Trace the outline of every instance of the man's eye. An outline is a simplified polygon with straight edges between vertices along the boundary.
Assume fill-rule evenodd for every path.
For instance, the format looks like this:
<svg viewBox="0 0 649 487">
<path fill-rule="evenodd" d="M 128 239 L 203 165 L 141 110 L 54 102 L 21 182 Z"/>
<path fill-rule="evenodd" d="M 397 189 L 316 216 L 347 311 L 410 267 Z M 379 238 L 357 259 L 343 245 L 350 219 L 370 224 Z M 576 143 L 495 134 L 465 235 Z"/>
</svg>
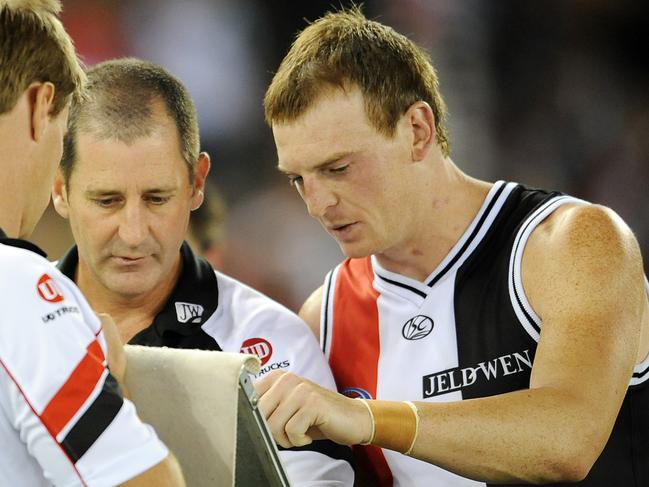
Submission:
<svg viewBox="0 0 649 487">
<path fill-rule="evenodd" d="M 109 207 L 115 204 L 116 202 L 116 198 L 99 198 L 94 200 L 96 204 L 102 207 Z"/>
<path fill-rule="evenodd" d="M 334 167 L 330 168 L 330 172 L 335 173 L 342 173 L 346 171 L 348 169 L 349 165 L 350 164 L 346 164 L 342 166 Z"/>
<path fill-rule="evenodd" d="M 161 205 L 165 203 L 169 200 L 169 197 L 165 196 L 148 196 L 147 201 L 155 205 Z"/>
</svg>

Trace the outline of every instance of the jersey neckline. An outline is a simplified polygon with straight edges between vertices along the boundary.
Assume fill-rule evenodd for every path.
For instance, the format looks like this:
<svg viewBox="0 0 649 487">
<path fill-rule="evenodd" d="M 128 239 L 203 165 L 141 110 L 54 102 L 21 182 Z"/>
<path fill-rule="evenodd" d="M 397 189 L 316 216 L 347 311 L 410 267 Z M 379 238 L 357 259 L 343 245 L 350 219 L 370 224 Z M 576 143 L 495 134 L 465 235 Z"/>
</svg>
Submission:
<svg viewBox="0 0 649 487">
<path fill-rule="evenodd" d="M 21 248 L 35 253 L 45 258 L 48 256 L 41 248 L 34 244 L 26 240 L 8 237 L 0 227 L 0 244 L 2 244 L 18 248 Z"/>
<path fill-rule="evenodd" d="M 405 290 L 409 294 L 415 294 L 424 300 L 432 288 L 455 270 L 460 267 L 477 247 L 487 233 L 512 191 L 519 184 L 500 180 L 493 184 L 483 202 L 481 207 L 465 231 L 445 257 L 425 280 L 421 281 L 384 269 L 379 263 L 375 255 L 371 255 L 371 264 L 376 277 L 375 281 L 379 287 L 384 286 L 391 288 L 395 287 Z"/>
<path fill-rule="evenodd" d="M 135 343 L 139 337 L 151 332 L 152 328 L 160 336 L 167 332 L 171 332 L 183 336 L 190 336 L 201 332 L 202 326 L 217 310 L 219 302 L 218 280 L 213 268 L 205 259 L 195 254 L 187 242 L 183 242 L 180 249 L 182 265 L 181 271 L 177 281 L 171 293 L 163 305 L 162 309 L 156 314 L 151 324 L 139 332 L 131 339 L 130 343 Z M 74 280 L 78 262 L 78 249 L 75 244 L 56 264 L 59 270 L 70 279 Z"/>
</svg>

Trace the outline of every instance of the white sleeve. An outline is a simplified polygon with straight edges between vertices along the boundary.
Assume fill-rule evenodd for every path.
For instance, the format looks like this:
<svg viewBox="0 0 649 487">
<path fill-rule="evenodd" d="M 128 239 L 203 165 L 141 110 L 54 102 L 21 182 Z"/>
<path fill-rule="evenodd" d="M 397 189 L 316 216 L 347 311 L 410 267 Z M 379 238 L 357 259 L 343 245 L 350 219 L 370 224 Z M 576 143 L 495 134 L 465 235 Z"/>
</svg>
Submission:
<svg viewBox="0 0 649 487">
<path fill-rule="evenodd" d="M 15 263 L 0 256 L 0 265 L 3 275 L 0 279 L 0 294 L 3 304 L 3 313 L 0 319 L 0 357 L 5 377 L 3 381 L 4 412 L 29 455 L 38 462 L 45 478 L 55 485 L 112 486 L 123 482 L 150 468 L 165 458 L 168 452 L 151 428 L 140 421 L 132 404 L 123 398 L 115 380 L 109 373 L 106 362 L 106 346 L 100 323 L 76 287 L 45 260 L 16 248 Z"/>
</svg>

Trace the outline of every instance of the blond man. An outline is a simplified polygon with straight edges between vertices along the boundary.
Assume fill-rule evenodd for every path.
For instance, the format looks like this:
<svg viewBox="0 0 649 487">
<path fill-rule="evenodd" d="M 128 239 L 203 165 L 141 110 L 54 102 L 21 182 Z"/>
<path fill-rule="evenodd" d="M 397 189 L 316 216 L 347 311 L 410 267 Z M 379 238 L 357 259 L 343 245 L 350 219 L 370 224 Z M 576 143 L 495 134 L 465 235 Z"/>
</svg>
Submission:
<svg viewBox="0 0 649 487">
<path fill-rule="evenodd" d="M 107 340 L 99 320 L 74 284 L 53 267 L 38 248 L 23 239 L 30 234 L 48 203 L 51 186 L 61 155 L 70 101 L 81 98 L 85 77 L 76 57 L 72 43 L 58 18 L 60 3 L 54 0 L 0 1 L 0 93 L 0 181 L 4 189 L 0 197 L 0 371 L 0 485 L 17 486 L 82 485 L 176 486 L 185 484 L 176 462 L 151 428 L 140 421 L 132 404 L 122 396 L 116 380 L 122 381 L 124 369 L 121 347 L 111 347 L 112 376 L 107 367 Z M 110 343 L 120 343 L 115 335 Z"/>
</svg>

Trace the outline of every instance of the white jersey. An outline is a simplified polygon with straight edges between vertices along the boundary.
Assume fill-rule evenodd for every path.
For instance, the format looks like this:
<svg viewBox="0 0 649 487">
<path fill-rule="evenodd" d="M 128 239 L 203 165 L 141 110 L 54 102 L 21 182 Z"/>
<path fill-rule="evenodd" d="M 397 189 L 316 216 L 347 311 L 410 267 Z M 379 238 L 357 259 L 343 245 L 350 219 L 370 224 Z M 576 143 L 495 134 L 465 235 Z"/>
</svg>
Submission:
<svg viewBox="0 0 649 487">
<path fill-rule="evenodd" d="M 181 249 L 182 270 L 175 288 L 167 301 L 150 326 L 139 333 L 131 340 L 131 344 L 250 353 L 259 356 L 262 368 L 254 379 L 259 380 L 274 369 L 295 373 L 331 390 L 336 389 L 330 369 L 311 331 L 299 317 L 280 304 L 234 279 L 214 270 L 208 262 L 194 254 L 188 244 L 184 243 Z M 351 486 L 355 477 L 350 465 L 351 450 L 327 440 L 320 440 L 300 449 L 280 450 L 280 456 L 293 487 L 324 486 Z M 56 264 L 67 276 L 74 276 L 78 261 L 77 251 L 75 247 Z"/>
<path fill-rule="evenodd" d="M 112 486 L 122 483 L 157 464 L 167 456 L 168 452 L 151 427 L 141 423 L 131 402 L 123 399 L 115 380 L 108 372 L 106 361 L 106 344 L 99 321 L 75 285 L 37 253 L 38 249 L 27 242 L 5 238 L 0 230 L 0 300 L 2 307 L 0 318 L 0 443 L 2 450 L 0 457 L 0 486 Z"/>
</svg>

